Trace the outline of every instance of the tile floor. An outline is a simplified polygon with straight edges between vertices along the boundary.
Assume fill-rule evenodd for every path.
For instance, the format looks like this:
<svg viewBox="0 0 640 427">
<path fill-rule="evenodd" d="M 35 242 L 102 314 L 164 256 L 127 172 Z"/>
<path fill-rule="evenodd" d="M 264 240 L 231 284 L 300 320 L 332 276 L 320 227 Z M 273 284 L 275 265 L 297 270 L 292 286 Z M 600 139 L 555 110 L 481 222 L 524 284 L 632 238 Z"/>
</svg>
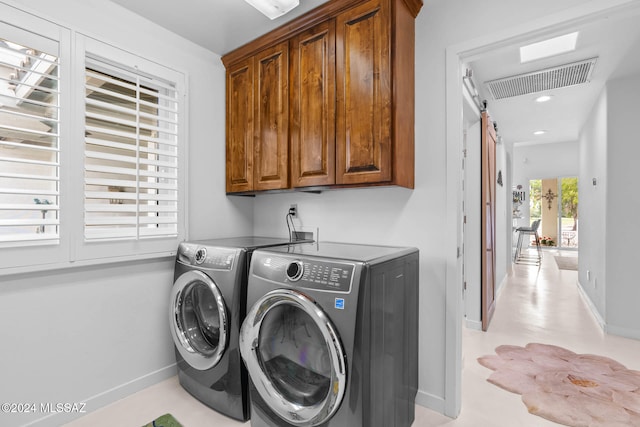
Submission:
<svg viewBox="0 0 640 427">
<path fill-rule="evenodd" d="M 463 329 L 463 353 L 464 361 L 463 376 L 462 412 L 456 420 L 416 405 L 416 417 L 413 427 L 455 426 L 460 427 L 542 427 L 559 425 L 528 413 L 518 394 L 509 393 L 485 381 L 491 371 L 477 364 L 477 357 L 493 353 L 496 346 L 504 344 L 524 345 L 530 342 L 536 342 L 559 345 L 579 353 L 592 353 L 614 358 L 631 369 L 640 370 L 640 341 L 605 335 L 595 321 L 577 289 L 577 271 L 558 270 L 553 256 L 558 252 L 545 249 L 542 266 L 515 265 L 512 273 L 506 280 L 498 297 L 497 308 L 488 332 Z M 186 427 L 228 427 L 249 426 L 250 422 L 240 423 L 220 415 L 201 404 L 182 389 L 174 377 L 112 404 L 66 425 L 66 427 L 86 427 L 141 426 L 169 411 Z M 577 252 L 564 252 L 565 256 L 577 256 Z"/>
</svg>

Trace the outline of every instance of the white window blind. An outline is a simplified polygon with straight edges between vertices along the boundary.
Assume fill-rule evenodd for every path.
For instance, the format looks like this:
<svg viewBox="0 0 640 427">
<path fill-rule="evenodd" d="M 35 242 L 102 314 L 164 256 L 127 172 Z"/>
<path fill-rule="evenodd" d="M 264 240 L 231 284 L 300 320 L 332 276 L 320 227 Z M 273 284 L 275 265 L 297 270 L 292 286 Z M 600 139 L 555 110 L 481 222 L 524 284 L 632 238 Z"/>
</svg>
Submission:
<svg viewBox="0 0 640 427">
<path fill-rule="evenodd" d="M 86 241 L 167 237 L 178 235 L 178 122 L 179 100 L 176 84 L 152 77 L 135 70 L 88 57 L 86 61 L 85 80 L 85 120 L 84 235 Z"/>
<path fill-rule="evenodd" d="M 57 44 L 50 41 L 50 52 L 44 52 L 0 37 L 0 243 L 20 244 L 28 242 L 37 243 L 58 243 L 60 234 L 59 205 L 60 148 L 59 143 L 59 88 Z"/>
</svg>

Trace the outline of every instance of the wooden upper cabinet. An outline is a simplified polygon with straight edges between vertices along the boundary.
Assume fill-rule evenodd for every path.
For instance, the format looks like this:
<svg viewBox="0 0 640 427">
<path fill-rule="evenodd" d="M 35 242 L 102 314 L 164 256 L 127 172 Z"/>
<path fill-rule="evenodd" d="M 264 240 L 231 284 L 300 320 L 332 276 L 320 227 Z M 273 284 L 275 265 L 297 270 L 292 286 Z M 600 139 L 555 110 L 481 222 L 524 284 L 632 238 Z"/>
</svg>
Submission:
<svg viewBox="0 0 640 427">
<path fill-rule="evenodd" d="M 255 92 L 254 143 L 254 190 L 261 190 L 280 189 L 288 187 L 289 106 L 289 66 L 288 43 L 284 42 L 260 52 L 255 57 L 255 81 L 254 88 Z"/>
<path fill-rule="evenodd" d="M 291 155 L 291 175 L 293 187 L 301 187 L 331 185 L 335 183 L 335 28 L 334 21 L 330 20 L 319 25 L 296 36 L 290 41 L 291 81 L 290 100 L 291 112 L 290 127 Z"/>
<path fill-rule="evenodd" d="M 243 192 L 253 190 L 253 147 L 254 133 L 253 128 L 254 106 L 254 95 L 253 58 L 248 58 L 228 68 L 226 82 L 227 90 L 226 109 L 226 192 Z"/>
<path fill-rule="evenodd" d="M 263 50 L 252 56 L 227 67 L 226 132 L 226 190 L 228 193 L 288 188 L 288 120 L 289 116 L 288 83 L 289 76 L 288 43 L 284 42 L 270 48 Z"/>
<path fill-rule="evenodd" d="M 393 185 L 414 188 L 414 68 L 415 19 L 422 6 L 422 0 L 330 0 L 317 8 L 224 56 L 222 60 L 227 69 L 227 192 L 252 192 L 262 190 L 324 186 Z"/>
<path fill-rule="evenodd" d="M 367 183 L 377 183 L 391 181 L 392 154 L 391 149 L 391 92 L 389 10 L 388 1 L 374 0 L 363 4 L 339 15 L 336 19 L 337 41 L 336 53 L 337 59 L 336 73 L 337 83 L 337 160 L 337 183 L 342 184 Z"/>
</svg>

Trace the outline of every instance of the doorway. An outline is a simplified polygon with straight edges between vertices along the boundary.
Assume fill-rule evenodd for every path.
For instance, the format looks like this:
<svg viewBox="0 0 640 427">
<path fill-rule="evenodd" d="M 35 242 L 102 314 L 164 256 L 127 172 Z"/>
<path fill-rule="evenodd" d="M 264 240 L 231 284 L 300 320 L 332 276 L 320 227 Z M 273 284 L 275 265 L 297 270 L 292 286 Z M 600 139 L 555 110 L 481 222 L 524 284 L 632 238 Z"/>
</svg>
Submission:
<svg viewBox="0 0 640 427">
<path fill-rule="evenodd" d="M 637 4 L 612 5 L 604 0 L 598 0 L 586 8 L 582 5 L 549 15 L 544 22 L 526 22 L 521 26 L 503 28 L 499 31 L 482 35 L 447 47 L 446 52 L 446 137 L 447 234 L 458 237 L 455 243 L 447 246 L 446 279 L 446 317 L 445 353 L 446 365 L 443 409 L 446 415 L 456 417 L 461 407 L 462 335 L 463 315 L 461 275 L 462 262 L 458 259 L 460 252 L 456 244 L 463 229 L 456 221 L 461 210 L 460 175 L 460 158 L 462 150 L 462 90 L 460 71 L 468 61 L 476 59 L 495 49 L 513 43 L 563 30 L 568 30 L 579 24 L 599 22 L 604 14 L 620 16 L 637 10 Z M 511 213 L 507 212 L 507 222 L 511 223 Z M 467 224 L 467 231 L 473 233 L 471 227 Z M 508 189 L 512 183 L 507 183 Z"/>
<path fill-rule="evenodd" d="M 529 181 L 529 213 L 530 221 L 541 220 L 538 232 L 543 247 L 551 247 L 559 249 L 577 250 L 579 241 L 578 230 L 578 206 L 579 202 L 578 189 L 578 177 L 557 177 L 541 179 L 533 179 Z"/>
</svg>

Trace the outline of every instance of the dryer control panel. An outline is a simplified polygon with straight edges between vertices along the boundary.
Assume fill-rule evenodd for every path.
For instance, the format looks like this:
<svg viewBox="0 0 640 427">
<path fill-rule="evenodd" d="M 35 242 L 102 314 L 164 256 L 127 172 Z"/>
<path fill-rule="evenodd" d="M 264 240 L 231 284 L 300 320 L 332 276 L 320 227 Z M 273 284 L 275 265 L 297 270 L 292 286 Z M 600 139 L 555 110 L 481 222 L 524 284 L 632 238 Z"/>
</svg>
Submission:
<svg viewBox="0 0 640 427">
<path fill-rule="evenodd" d="M 350 292 L 351 283 L 354 265 L 324 262 L 315 260 L 311 261 L 295 261 L 303 266 L 298 285 L 306 288 L 322 290 L 323 289 L 329 289 L 335 291 L 346 292 Z"/>
<path fill-rule="evenodd" d="M 280 259 L 276 257 L 265 257 L 254 261 L 252 266 L 254 275 L 276 282 L 288 283 L 297 288 L 303 288 L 324 291 L 329 291 L 345 293 L 350 293 L 356 265 L 352 263 L 314 259 Z"/>
</svg>

